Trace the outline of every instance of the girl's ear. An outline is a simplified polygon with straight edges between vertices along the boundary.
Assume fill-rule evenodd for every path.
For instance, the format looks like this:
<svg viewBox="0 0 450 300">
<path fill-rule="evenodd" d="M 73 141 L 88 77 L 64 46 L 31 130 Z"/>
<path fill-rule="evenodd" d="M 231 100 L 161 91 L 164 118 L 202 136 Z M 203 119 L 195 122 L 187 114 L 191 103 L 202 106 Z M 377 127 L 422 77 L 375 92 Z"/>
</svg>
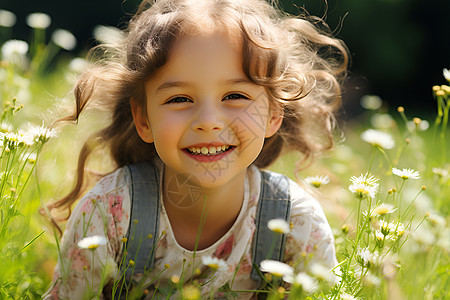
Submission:
<svg viewBox="0 0 450 300">
<path fill-rule="evenodd" d="M 283 113 L 281 109 L 270 109 L 269 114 L 269 119 L 268 123 L 266 127 L 265 136 L 265 138 L 268 138 L 274 135 L 278 130 L 280 128 L 283 121 L 283 117 L 284 117 Z"/>
<path fill-rule="evenodd" d="M 149 143 L 153 143 L 153 137 L 147 115 L 143 110 L 141 106 L 142 105 L 137 104 L 135 100 L 132 97 L 130 100 L 130 104 L 133 117 L 136 129 L 138 133 L 138 134 L 144 142 Z"/>
</svg>

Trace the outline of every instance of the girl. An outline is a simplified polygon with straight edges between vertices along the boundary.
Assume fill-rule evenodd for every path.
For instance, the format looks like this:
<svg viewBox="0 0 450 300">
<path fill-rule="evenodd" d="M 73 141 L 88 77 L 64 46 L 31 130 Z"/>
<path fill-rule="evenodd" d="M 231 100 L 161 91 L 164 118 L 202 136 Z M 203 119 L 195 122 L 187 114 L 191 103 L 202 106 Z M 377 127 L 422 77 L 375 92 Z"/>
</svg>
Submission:
<svg viewBox="0 0 450 300">
<path fill-rule="evenodd" d="M 138 252 L 147 253 L 152 266 L 144 275 L 137 271 L 129 273 L 133 281 L 157 297 L 167 294 L 169 282 L 196 280 L 202 287 L 202 294 L 220 296 L 218 289 L 224 286 L 236 291 L 258 289 L 258 282 L 251 277 L 256 216 L 263 174 L 257 169 L 269 167 L 285 150 L 298 150 L 306 159 L 332 146 L 331 136 L 333 113 L 340 103 L 339 81 L 345 75 L 347 56 L 345 46 L 305 19 L 284 15 L 262 0 L 156 0 L 142 3 L 138 12 L 130 22 L 123 43 L 108 48 L 108 57 L 83 74 L 75 87 L 76 114 L 69 119 L 76 120 L 87 105 L 96 102 L 111 108 L 111 124 L 89 139 L 80 152 L 76 186 L 68 196 L 53 204 L 51 208 L 69 208 L 77 199 L 81 198 L 69 219 L 60 246 L 60 258 L 54 274 L 55 284 L 49 292 L 49 298 L 90 298 L 103 289 L 103 297 L 111 297 L 111 285 L 116 293 L 128 284 L 117 285 L 118 278 L 125 270 L 133 270 L 136 256 L 128 257 L 128 240 L 133 239 L 138 222 L 155 224 L 155 245 L 139 248 Z M 291 180 L 285 188 L 278 187 L 290 196 L 290 230 L 286 237 L 283 261 L 302 271 L 316 261 L 331 269 L 337 263 L 331 230 L 318 202 Z M 133 219 L 136 196 L 130 196 L 132 187 L 128 165 L 148 161 L 156 170 L 155 185 L 149 194 L 143 193 L 137 197 L 147 203 L 160 199 L 156 208 L 159 217 L 155 220 L 154 212 L 142 221 Z M 85 164 L 91 154 L 99 148 L 108 150 L 116 170 L 100 180 L 95 187 L 83 196 L 87 182 Z M 252 292 L 239 292 L 239 298 L 248 299 L 254 296 Z M 98 236 L 91 244 L 86 237 Z M 116 285 L 106 284 L 116 279 Z"/>
</svg>

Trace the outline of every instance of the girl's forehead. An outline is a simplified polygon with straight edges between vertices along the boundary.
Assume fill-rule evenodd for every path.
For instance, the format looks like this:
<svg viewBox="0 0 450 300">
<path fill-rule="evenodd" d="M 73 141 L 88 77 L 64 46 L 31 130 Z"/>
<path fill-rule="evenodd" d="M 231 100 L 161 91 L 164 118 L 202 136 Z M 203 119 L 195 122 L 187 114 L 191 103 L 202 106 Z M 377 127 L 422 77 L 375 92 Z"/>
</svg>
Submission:
<svg viewBox="0 0 450 300">
<path fill-rule="evenodd" d="M 149 79 L 147 83 L 154 87 L 164 81 L 188 81 L 200 83 L 210 83 L 234 79 L 245 80 L 246 76 L 243 71 L 242 59 L 240 46 L 226 35 L 213 33 L 213 34 L 191 36 L 184 36 L 176 40 L 169 51 L 166 63 L 156 70 Z"/>
<path fill-rule="evenodd" d="M 174 43 L 169 51 L 169 60 L 173 54 L 173 53 L 181 51 L 187 53 L 192 53 L 195 51 L 208 51 L 220 48 L 227 51 L 231 51 L 235 54 L 241 56 L 241 42 L 236 38 L 225 33 L 221 32 L 213 32 L 196 35 L 184 35 L 179 37 Z"/>
</svg>

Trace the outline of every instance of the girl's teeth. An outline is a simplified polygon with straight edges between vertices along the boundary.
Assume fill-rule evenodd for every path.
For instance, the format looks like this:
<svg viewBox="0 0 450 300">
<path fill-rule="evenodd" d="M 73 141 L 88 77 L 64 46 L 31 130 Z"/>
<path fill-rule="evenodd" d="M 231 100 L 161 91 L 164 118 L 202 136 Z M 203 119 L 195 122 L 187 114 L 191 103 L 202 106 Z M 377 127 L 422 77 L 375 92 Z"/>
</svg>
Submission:
<svg viewBox="0 0 450 300">
<path fill-rule="evenodd" d="M 188 148 L 189 151 L 196 154 L 201 154 L 205 155 L 216 154 L 217 152 L 221 152 L 226 150 L 230 147 L 228 146 L 222 145 L 224 146 L 218 146 L 216 147 L 212 146 L 208 148 L 209 147 L 200 147 L 202 148 L 196 147 L 192 147 Z"/>
</svg>

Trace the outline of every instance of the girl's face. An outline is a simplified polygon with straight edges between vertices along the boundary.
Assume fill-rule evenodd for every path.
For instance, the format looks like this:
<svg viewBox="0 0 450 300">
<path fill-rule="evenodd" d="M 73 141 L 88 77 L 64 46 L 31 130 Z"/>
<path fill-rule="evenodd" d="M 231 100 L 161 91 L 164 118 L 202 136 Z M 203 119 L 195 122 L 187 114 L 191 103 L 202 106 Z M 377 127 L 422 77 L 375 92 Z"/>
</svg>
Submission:
<svg viewBox="0 0 450 300">
<path fill-rule="evenodd" d="M 233 180 L 245 179 L 245 169 L 258 157 L 264 142 L 264 138 L 272 136 L 281 125 L 282 116 L 272 113 L 264 88 L 249 81 L 243 72 L 239 45 L 234 44 L 225 36 L 217 34 L 195 37 L 185 37 L 178 40 L 171 49 L 167 63 L 156 71 L 145 85 L 148 119 L 138 106 L 132 102 L 133 112 L 138 133 L 144 141 L 154 144 L 159 156 L 165 165 L 165 176 L 188 175 L 204 188 L 213 188 L 227 183 Z"/>
</svg>

